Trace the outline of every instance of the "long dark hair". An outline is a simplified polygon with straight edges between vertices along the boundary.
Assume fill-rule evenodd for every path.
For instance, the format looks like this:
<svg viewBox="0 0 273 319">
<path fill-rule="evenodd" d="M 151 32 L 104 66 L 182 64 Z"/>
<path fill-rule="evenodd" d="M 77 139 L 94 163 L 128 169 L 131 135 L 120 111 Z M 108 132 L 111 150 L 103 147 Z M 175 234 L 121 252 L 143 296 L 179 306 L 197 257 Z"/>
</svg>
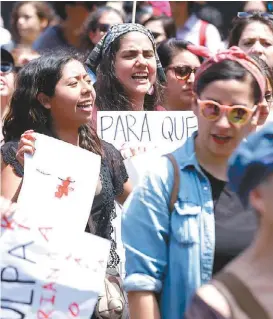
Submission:
<svg viewBox="0 0 273 319">
<path fill-rule="evenodd" d="M 254 22 L 259 22 L 269 27 L 273 34 L 273 21 L 269 19 L 267 19 L 261 16 L 257 13 L 258 14 L 253 13 L 253 16 L 245 18 L 235 18 L 233 21 L 233 27 L 230 32 L 229 37 L 229 47 L 236 46 L 238 46 L 241 36 L 245 28 L 250 24 Z"/>
<path fill-rule="evenodd" d="M 112 44 L 110 49 L 104 55 L 98 67 L 97 72 L 97 82 L 95 83 L 96 93 L 97 91 L 96 105 L 99 110 L 108 111 L 132 111 L 132 103 L 129 98 L 125 91 L 123 86 L 117 78 L 116 76 L 115 67 L 116 54 L 120 47 L 120 41 L 122 37 L 115 40 Z M 144 101 L 144 110 L 150 111 L 154 110 L 155 106 L 160 105 L 161 97 L 162 87 L 157 77 L 156 83 L 153 85 L 154 89 L 152 95 L 146 94 Z"/>
<path fill-rule="evenodd" d="M 162 16 L 153 16 L 146 20 L 145 21 L 143 24 L 146 28 L 146 25 L 150 22 L 157 21 L 161 21 L 167 39 L 172 38 L 176 36 L 176 27 L 174 19 L 172 17 L 168 17 L 164 15 L 160 15 Z"/>
<path fill-rule="evenodd" d="M 83 63 L 83 58 L 74 52 L 70 52 L 61 50 L 58 50 L 53 53 L 47 53 L 39 58 L 31 61 L 21 69 L 17 76 L 15 90 L 12 96 L 9 110 L 4 120 L 3 129 L 4 141 L 7 142 L 11 140 L 19 140 L 21 135 L 27 130 L 31 129 L 39 133 L 58 138 L 54 131 L 52 119 L 50 110 L 45 108 L 39 101 L 37 97 L 40 92 L 50 97 L 54 96 L 56 86 L 62 75 L 62 71 L 65 65 L 72 60 L 76 60 Z M 88 125 L 82 125 L 79 129 L 79 135 L 80 147 L 100 155 L 102 154 L 100 141 L 95 131 Z"/>
<path fill-rule="evenodd" d="M 264 97 L 261 96 L 261 91 L 259 85 L 257 81 L 252 74 L 236 61 L 229 60 L 225 60 L 214 64 L 204 71 L 198 80 L 196 90 L 197 95 L 200 95 L 203 90 L 211 83 L 215 81 L 222 80 L 232 80 L 245 81 L 249 76 L 251 80 L 250 84 L 253 91 L 253 97 L 255 104 L 256 104 L 263 100 Z"/>
</svg>

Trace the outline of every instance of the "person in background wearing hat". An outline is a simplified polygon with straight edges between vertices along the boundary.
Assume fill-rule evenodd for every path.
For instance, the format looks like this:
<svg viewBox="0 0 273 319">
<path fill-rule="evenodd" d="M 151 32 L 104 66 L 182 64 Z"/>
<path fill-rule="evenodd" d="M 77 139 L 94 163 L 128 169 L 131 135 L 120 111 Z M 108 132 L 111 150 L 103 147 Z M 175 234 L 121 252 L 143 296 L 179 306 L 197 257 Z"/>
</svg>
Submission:
<svg viewBox="0 0 273 319">
<path fill-rule="evenodd" d="M 249 248 L 241 255 L 225 267 L 222 272 L 213 279 L 211 283 L 200 288 L 195 295 L 186 315 L 186 319 L 212 319 L 243 318 L 268 319 L 273 318 L 273 231 L 273 130 L 272 124 L 268 124 L 259 131 L 249 136 L 246 142 L 242 142 L 229 161 L 228 172 L 229 183 L 234 192 L 237 193 L 243 204 L 247 208 L 251 207 L 256 213 L 259 221 L 259 226 L 255 238 Z"/>
<path fill-rule="evenodd" d="M 208 59 L 202 64 L 196 73 L 193 88 L 195 95 L 192 108 L 198 120 L 198 129 L 182 146 L 172 153 L 175 167 L 165 155 L 155 161 L 152 170 L 148 172 L 136 187 L 125 203 L 122 218 L 122 238 L 126 252 L 126 277 L 123 285 L 128 293 L 131 319 L 183 319 L 185 310 L 196 290 L 211 279 L 213 274 L 218 272 L 241 253 L 251 242 L 257 228 L 257 222 L 255 214 L 245 210 L 238 197 L 228 186 L 226 174 L 228 159 L 239 144 L 257 125 L 260 115 L 260 104 L 264 99 L 266 83 L 265 78 L 256 62 L 236 46 L 212 56 L 207 52 Z M 177 187 L 176 197 L 172 196 L 173 192 Z"/>
<path fill-rule="evenodd" d="M 12 94 L 14 89 L 15 73 L 15 67 L 14 60 L 11 54 L 5 49 L 1 47 L 1 64 L 0 83 L 1 105 L 1 117 L 2 119 L 5 114 Z M 2 137 L 2 132 L 1 135 Z"/>
</svg>

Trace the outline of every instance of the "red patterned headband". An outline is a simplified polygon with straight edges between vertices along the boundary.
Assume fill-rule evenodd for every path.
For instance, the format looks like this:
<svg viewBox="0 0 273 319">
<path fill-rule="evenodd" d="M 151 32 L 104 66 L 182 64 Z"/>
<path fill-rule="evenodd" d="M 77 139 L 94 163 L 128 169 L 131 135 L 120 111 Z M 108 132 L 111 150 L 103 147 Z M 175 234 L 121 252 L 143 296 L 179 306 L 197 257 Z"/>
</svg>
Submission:
<svg viewBox="0 0 273 319">
<path fill-rule="evenodd" d="M 238 47 L 234 46 L 229 49 L 222 51 L 218 52 L 216 55 L 212 55 L 208 49 L 204 47 L 200 46 L 193 46 L 192 50 L 194 50 L 196 55 L 202 56 L 208 58 L 202 64 L 198 70 L 195 76 L 194 86 L 194 90 L 196 93 L 198 81 L 204 72 L 210 67 L 214 64 L 218 63 L 225 60 L 229 60 L 236 61 L 252 74 L 258 83 L 259 87 L 260 87 L 262 99 L 264 98 L 266 87 L 266 79 L 255 60 L 250 57 Z"/>
</svg>

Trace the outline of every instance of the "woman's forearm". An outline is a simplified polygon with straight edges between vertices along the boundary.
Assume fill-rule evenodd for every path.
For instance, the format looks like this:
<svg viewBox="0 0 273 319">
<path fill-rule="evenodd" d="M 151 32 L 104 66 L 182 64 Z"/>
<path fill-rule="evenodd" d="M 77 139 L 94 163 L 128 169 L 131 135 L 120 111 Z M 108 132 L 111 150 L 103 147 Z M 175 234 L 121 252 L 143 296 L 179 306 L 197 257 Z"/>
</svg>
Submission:
<svg viewBox="0 0 273 319">
<path fill-rule="evenodd" d="M 129 304 L 130 312 L 130 319 L 160 319 L 160 314 L 158 304 L 154 293 L 152 292 L 137 291 L 135 292 L 129 292 L 128 295 Z"/>
</svg>

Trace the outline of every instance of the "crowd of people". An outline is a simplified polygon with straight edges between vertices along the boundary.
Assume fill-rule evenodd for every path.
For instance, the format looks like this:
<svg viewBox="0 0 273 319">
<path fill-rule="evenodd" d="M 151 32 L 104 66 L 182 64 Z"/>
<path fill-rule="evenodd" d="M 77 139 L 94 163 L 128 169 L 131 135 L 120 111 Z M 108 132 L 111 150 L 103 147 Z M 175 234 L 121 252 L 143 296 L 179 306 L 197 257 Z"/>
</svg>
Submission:
<svg viewBox="0 0 273 319">
<path fill-rule="evenodd" d="M 10 28 L 1 41 L 1 194 L 0 202 L 1 216 L 8 216 L 14 213 L 24 177 L 24 154 L 35 154 L 35 133 L 44 134 L 87 150 L 101 156 L 100 176 L 85 231 L 110 240 L 111 248 L 108 264 L 108 269 L 117 269 L 120 261 L 113 236 L 113 221 L 116 216 L 116 202 L 123 206 L 121 222 L 122 238 L 126 254 L 126 275 L 122 286 L 128 297 L 129 310 L 124 306 L 119 316 L 109 311 L 107 319 L 116 318 L 151 319 L 273 318 L 273 200 L 273 16 L 269 3 L 262 1 L 245 2 L 234 19 L 227 39 L 223 38 L 221 27 L 221 14 L 212 10 L 203 2 L 172 1 L 168 2 L 146 1 L 138 3 L 135 18 L 127 2 L 86 1 L 56 2 L 54 8 L 49 2 L 21 1 L 15 4 L 10 17 Z M 134 189 L 123 162 L 125 153 L 99 138 L 97 134 L 97 111 L 194 111 L 199 127 L 187 141 L 169 156 L 159 157 Z M 128 145 L 133 156 L 140 147 Z M 102 318 L 96 311 L 91 318 Z"/>
</svg>

